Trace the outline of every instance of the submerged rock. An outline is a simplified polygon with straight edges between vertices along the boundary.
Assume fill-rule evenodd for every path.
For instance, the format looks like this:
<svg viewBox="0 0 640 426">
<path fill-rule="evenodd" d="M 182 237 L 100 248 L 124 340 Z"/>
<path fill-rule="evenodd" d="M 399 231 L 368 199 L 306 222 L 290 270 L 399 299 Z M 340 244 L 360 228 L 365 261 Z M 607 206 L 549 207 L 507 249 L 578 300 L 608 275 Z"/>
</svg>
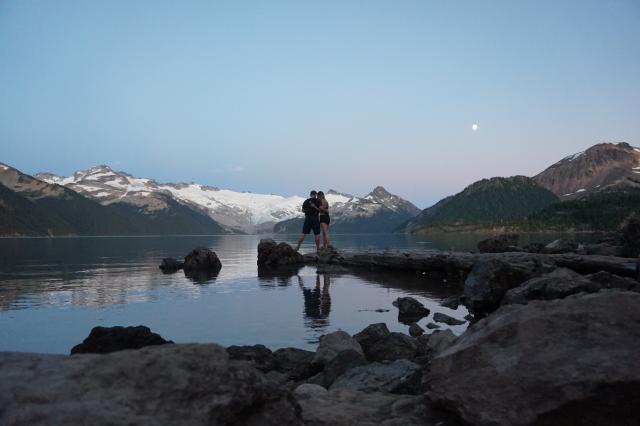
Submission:
<svg viewBox="0 0 640 426">
<path fill-rule="evenodd" d="M 201 345 L 168 345 L 148 347 L 135 351 L 123 351 L 102 355 L 80 355 L 71 357 L 51 355 L 2 352 L 0 359 L 0 425 L 95 425 L 136 424 L 173 425 L 178 424 L 201 425 L 302 425 L 300 406 L 285 387 L 270 380 L 246 363 L 230 361 L 224 348 L 213 344 Z"/>
<path fill-rule="evenodd" d="M 444 323 L 450 325 L 460 325 L 465 323 L 466 321 L 459 320 L 448 315 L 441 313 L 435 313 L 433 316 L 433 320 L 436 322 Z"/>
<path fill-rule="evenodd" d="M 190 252 L 185 258 L 183 268 L 186 272 L 193 271 L 209 271 L 216 273 L 220 271 L 222 265 L 216 253 L 205 247 L 198 247 Z"/>
<path fill-rule="evenodd" d="M 429 315 L 430 311 L 422 303 L 411 297 L 400 297 L 393 302 L 393 306 L 397 307 L 399 311 L 398 316 L 398 321 L 408 324 L 415 322 Z"/>
<path fill-rule="evenodd" d="M 183 268 L 183 262 L 179 262 L 179 261 L 173 258 L 164 258 L 161 263 L 159 267 L 164 273 L 173 273 Z"/>
<path fill-rule="evenodd" d="M 301 265 L 304 263 L 304 259 L 302 255 L 294 250 L 289 244 L 282 242 L 278 244 L 273 239 L 261 239 L 258 245 L 258 256 L 257 263 L 259 267 L 273 269 L 287 267 L 294 265 Z"/>
<path fill-rule="evenodd" d="M 629 419 L 640 419 L 640 293 L 606 290 L 597 293 L 574 295 L 561 300 L 531 302 L 527 305 L 512 305 L 506 306 L 472 326 L 447 349 L 434 358 L 426 378 L 429 388 L 427 396 L 438 405 L 454 412 L 465 422 L 478 425 L 581 424 L 603 425 L 616 424 L 629 424 Z"/>
<path fill-rule="evenodd" d="M 146 346 L 173 344 L 173 342 L 164 339 L 158 334 L 152 332 L 147 326 L 137 326 L 121 327 L 123 326 L 107 327 L 96 326 L 92 329 L 88 337 L 83 340 L 83 342 L 75 346 L 71 350 L 71 354 L 91 353 L 102 354 L 129 349 L 139 349 Z"/>
<path fill-rule="evenodd" d="M 480 241 L 477 246 L 480 253 L 501 253 L 513 251 L 523 251 L 518 246 L 519 234 L 503 234 Z"/>
</svg>

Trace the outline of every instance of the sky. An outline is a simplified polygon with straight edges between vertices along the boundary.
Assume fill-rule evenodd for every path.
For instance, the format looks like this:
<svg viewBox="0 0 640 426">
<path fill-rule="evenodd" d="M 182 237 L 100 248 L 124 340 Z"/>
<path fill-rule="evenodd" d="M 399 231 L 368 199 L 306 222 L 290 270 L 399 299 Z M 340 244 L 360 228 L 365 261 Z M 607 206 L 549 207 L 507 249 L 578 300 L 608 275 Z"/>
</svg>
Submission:
<svg viewBox="0 0 640 426">
<path fill-rule="evenodd" d="M 565 156 L 604 141 L 625 141 L 640 146 L 640 4 L 637 0 L 581 1 L 253 1 L 29 1 L 0 1 L 0 160 L 30 174 L 43 171 L 64 175 L 99 164 L 163 182 L 196 182 L 234 190 L 300 196 L 313 187 L 363 195 L 379 184 L 424 208 L 482 178 L 520 174 L 532 176 Z"/>
</svg>

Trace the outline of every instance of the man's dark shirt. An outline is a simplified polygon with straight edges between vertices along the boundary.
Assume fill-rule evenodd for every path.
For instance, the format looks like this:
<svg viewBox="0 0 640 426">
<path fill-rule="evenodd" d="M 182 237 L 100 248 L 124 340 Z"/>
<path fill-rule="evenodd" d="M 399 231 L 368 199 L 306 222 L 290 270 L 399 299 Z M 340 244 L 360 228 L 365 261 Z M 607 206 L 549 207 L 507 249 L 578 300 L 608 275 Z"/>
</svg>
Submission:
<svg viewBox="0 0 640 426">
<path fill-rule="evenodd" d="M 309 199 L 305 200 L 302 207 L 304 212 L 306 216 L 318 216 L 319 212 L 319 211 L 313 208 L 312 205 L 315 205 L 316 207 L 320 207 L 320 200 L 317 198 L 307 198 Z"/>
</svg>

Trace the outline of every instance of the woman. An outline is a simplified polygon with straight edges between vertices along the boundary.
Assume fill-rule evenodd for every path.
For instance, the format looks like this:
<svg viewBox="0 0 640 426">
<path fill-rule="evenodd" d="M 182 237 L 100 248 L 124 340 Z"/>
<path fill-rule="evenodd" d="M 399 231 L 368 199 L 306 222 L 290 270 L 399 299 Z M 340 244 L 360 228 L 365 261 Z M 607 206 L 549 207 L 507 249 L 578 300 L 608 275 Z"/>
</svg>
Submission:
<svg viewBox="0 0 640 426">
<path fill-rule="evenodd" d="M 330 247 L 329 230 L 330 219 L 329 212 L 329 204 L 325 197 L 324 193 L 320 190 L 317 194 L 320 201 L 319 214 L 319 219 L 322 232 L 323 236 L 324 248 Z"/>
</svg>

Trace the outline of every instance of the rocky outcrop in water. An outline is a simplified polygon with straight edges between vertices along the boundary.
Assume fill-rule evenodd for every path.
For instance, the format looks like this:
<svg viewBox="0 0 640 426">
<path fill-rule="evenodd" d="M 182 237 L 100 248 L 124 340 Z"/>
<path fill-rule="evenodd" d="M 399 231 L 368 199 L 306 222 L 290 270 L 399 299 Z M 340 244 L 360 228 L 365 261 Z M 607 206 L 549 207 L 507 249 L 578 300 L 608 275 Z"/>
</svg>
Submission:
<svg viewBox="0 0 640 426">
<path fill-rule="evenodd" d="M 430 400 L 454 413 L 467 423 L 477 425 L 525 425 L 534 424 L 547 425 L 570 424 L 598 425 L 629 424 L 629 420 L 640 418 L 640 334 L 640 293 L 609 290 L 591 294 L 581 294 L 554 301 L 535 301 L 525 305 L 508 305 L 473 325 L 449 347 L 433 359 L 426 380 Z"/>
<path fill-rule="evenodd" d="M 159 267 L 163 272 L 168 273 L 173 273 L 183 268 L 185 262 L 181 262 L 173 258 L 169 257 L 169 258 L 163 258 Z"/>
<path fill-rule="evenodd" d="M 304 262 L 302 255 L 294 250 L 289 244 L 283 242 L 277 243 L 271 239 L 261 239 L 258 245 L 258 256 L 257 263 L 259 267 L 267 269 L 275 269 L 297 265 L 302 265 Z"/>
<path fill-rule="evenodd" d="M 416 322 L 422 318 L 428 316 L 430 312 L 422 303 L 411 297 L 400 297 L 393 302 L 393 306 L 398 307 L 398 320 L 403 323 L 408 324 Z"/>
<path fill-rule="evenodd" d="M 128 349 L 139 349 L 143 347 L 168 344 L 174 343 L 164 339 L 158 334 L 152 332 L 147 326 L 135 326 L 123 327 L 119 326 L 111 327 L 94 327 L 91 331 L 89 335 L 82 343 L 75 346 L 71 349 L 71 354 L 92 353 L 103 354 Z"/>
<path fill-rule="evenodd" d="M 221 262 L 216 254 L 216 253 L 205 247 L 198 247 L 185 256 L 183 267 L 184 271 L 210 271 L 214 273 L 219 272 L 222 266 Z"/>
<path fill-rule="evenodd" d="M 196 425 L 298 425 L 303 424 L 300 407 L 290 392 L 283 386 L 269 379 L 245 362 L 230 361 L 224 348 L 213 344 L 200 345 L 164 345 L 100 355 L 83 354 L 70 357 L 53 355 L 0 352 L 0 425 L 112 425 L 116 424 L 165 425 L 185 424 Z"/>
</svg>

